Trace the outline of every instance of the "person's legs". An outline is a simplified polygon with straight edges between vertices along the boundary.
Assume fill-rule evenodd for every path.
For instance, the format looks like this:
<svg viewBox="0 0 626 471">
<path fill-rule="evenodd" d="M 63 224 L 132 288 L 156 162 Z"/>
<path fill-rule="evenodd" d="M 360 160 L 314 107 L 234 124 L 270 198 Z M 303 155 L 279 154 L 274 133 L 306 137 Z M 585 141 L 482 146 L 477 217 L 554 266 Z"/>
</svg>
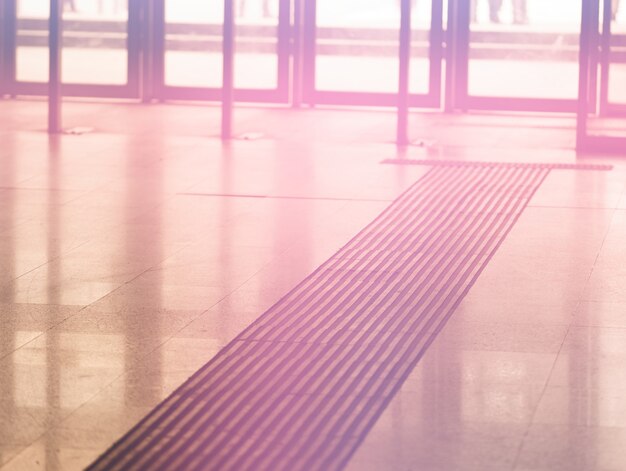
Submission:
<svg viewBox="0 0 626 471">
<path fill-rule="evenodd" d="M 490 21 L 494 23 L 500 23 L 499 14 L 502 6 L 503 0 L 489 0 L 489 13 Z"/>
<path fill-rule="evenodd" d="M 237 16 L 245 16 L 246 0 L 239 0 L 237 4 L 236 13 Z"/>
<path fill-rule="evenodd" d="M 77 11 L 76 7 L 75 2 L 74 0 L 64 0 L 64 6 L 67 6 L 71 12 L 75 12 Z"/>
<path fill-rule="evenodd" d="M 526 0 L 513 0 L 513 20 L 515 24 L 524 24 L 528 23 L 527 10 Z"/>
</svg>

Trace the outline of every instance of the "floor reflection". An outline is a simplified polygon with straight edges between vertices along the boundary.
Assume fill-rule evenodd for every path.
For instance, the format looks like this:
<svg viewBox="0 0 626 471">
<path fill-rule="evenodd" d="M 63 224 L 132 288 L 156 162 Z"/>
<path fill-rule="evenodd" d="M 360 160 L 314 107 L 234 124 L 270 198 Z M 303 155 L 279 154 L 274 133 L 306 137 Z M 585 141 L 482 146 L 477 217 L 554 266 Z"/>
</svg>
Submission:
<svg viewBox="0 0 626 471">
<path fill-rule="evenodd" d="M 396 123 L 384 113 L 317 110 L 296 114 L 240 109 L 238 126 L 263 130 L 268 137 L 254 142 L 234 141 L 229 148 L 205 136 L 207 116 L 218 123 L 218 115 L 203 107 L 114 107 L 67 103 L 72 121 L 91 115 L 99 131 L 85 136 L 64 136 L 51 144 L 43 133 L 16 130 L 20 120 L 46 110 L 44 103 L 3 102 L 9 113 L 2 116 L 0 159 L 0 463 L 9 462 L 7 469 L 29 469 L 36 461 L 52 469 L 81 469 L 93 460 L 290 289 L 345 244 L 425 170 L 416 166 L 380 165 L 387 157 L 424 158 L 428 150 L 412 145 L 400 157 L 384 139 Z M 565 172 L 551 175 L 443 332 L 373 428 L 348 467 L 354 469 L 594 469 L 618 470 L 626 466 L 620 447 L 626 438 L 626 411 L 621 402 L 626 385 L 624 372 L 626 292 L 623 286 L 623 241 L 626 236 L 624 166 L 618 161 L 613 172 Z M 438 135 L 437 158 L 574 161 L 573 153 L 561 147 L 571 136 L 571 123 L 562 119 L 545 133 L 546 118 L 441 116 L 413 120 L 426 135 Z M 501 145 L 514 140 L 515 150 Z"/>
</svg>

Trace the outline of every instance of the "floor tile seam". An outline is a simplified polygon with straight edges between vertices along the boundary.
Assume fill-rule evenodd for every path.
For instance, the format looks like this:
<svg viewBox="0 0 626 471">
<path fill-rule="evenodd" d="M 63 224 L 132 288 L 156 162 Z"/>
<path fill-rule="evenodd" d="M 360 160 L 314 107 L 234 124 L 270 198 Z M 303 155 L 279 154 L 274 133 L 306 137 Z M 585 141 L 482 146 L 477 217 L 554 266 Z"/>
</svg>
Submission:
<svg viewBox="0 0 626 471">
<path fill-rule="evenodd" d="M 183 193 L 178 192 L 176 196 L 194 196 L 203 197 L 226 198 L 239 198 L 243 199 L 247 198 L 256 199 L 281 200 L 321 201 L 354 202 L 385 203 L 393 203 L 395 200 L 391 198 L 369 198 L 347 197 L 317 196 L 280 195 L 266 194 L 249 194 L 227 193 L 201 193 L 199 192 Z"/>
<path fill-rule="evenodd" d="M 412 226 L 422 219 L 426 220 L 438 215 L 438 208 L 444 204 L 453 205 L 463 201 L 463 197 L 471 188 L 472 182 L 477 182 L 484 172 L 475 171 L 463 173 L 450 173 L 451 177 L 443 174 L 443 181 L 448 184 L 459 183 L 455 192 L 441 192 L 439 187 L 434 188 L 420 187 L 419 183 L 426 179 L 431 173 L 426 174 L 419 180 L 408 188 L 405 194 L 407 198 L 406 205 L 397 205 L 393 202 L 376 220 L 390 221 L 386 224 L 379 224 L 380 230 L 372 231 L 374 227 L 373 223 L 361 230 L 352 240 L 360 245 L 371 245 L 370 235 L 375 235 L 379 238 L 388 239 L 387 235 L 392 228 L 396 232 L 400 232 L 407 226 Z M 399 213 L 419 206 L 423 206 L 419 213 L 413 216 L 409 213 L 398 222 L 395 217 Z M 341 250 L 355 250 L 350 243 Z M 428 181 L 430 186 L 440 180 Z M 416 193 L 413 197 L 409 197 L 412 192 Z M 426 206 L 425 202 L 431 203 Z M 453 181 L 447 181 L 446 178 Z"/>
<path fill-rule="evenodd" d="M 88 305 L 78 305 L 75 307 L 81 307 L 76 312 L 71 314 L 63 319 L 58 323 L 50 327 L 40 335 L 26 343 L 20 348 L 25 347 L 42 336 L 57 328 L 63 324 L 72 320 L 80 316 L 83 312 L 87 310 L 102 299 L 122 288 L 126 285 L 131 283 L 152 269 L 146 269 L 145 271 L 137 275 L 132 279 L 126 282 L 117 288 L 99 298 L 99 299 Z M 173 337 L 170 337 L 158 346 L 154 347 L 148 354 L 153 352 Z M 197 316 L 199 317 L 209 309 L 207 309 Z M 7 356 L 5 355 L 0 358 L 1 361 Z M 28 303 L 19 303 L 22 304 L 30 304 Z M 15 350 L 16 352 L 19 348 Z"/>
<path fill-rule="evenodd" d="M 340 431 L 336 434 L 322 431 L 317 432 L 311 439 L 312 443 L 309 451 L 304 455 L 280 456 L 270 463 L 276 463 L 281 458 L 286 463 L 287 469 L 292 468 L 305 469 L 309 466 L 313 466 L 322 458 L 324 464 L 332 469 L 342 469 L 341 462 L 342 448 L 346 448 L 343 442 L 348 441 L 354 444 L 359 443 L 359 436 L 367 433 L 372 427 L 372 420 L 378 419 L 381 410 L 385 410 L 387 406 L 387 397 L 383 396 L 373 396 L 368 398 L 366 404 L 359 407 L 358 414 L 361 418 L 354 420 L 352 424 L 348 421 L 339 421 L 349 428 L 357 423 L 354 435 L 347 434 L 346 430 Z M 350 456 L 354 450 L 343 450 L 344 458 Z"/>
<path fill-rule="evenodd" d="M 250 469 L 250 466 L 261 466 L 269 461 L 271 464 L 271 469 L 302 469 L 301 465 L 293 465 L 293 460 L 297 458 L 300 461 L 306 459 L 306 456 L 300 456 L 296 451 L 302 446 L 289 447 L 287 441 L 280 439 L 280 436 L 275 436 L 268 440 L 260 439 L 260 437 L 254 437 L 250 446 L 253 447 L 261 445 L 264 452 L 261 457 L 257 456 L 253 457 L 249 455 L 240 456 L 226 455 L 217 465 L 221 464 L 228 469 Z M 315 440 L 323 439 L 328 436 L 334 440 L 337 436 L 321 432 L 315 436 Z M 316 455 L 318 459 L 322 456 L 324 451 L 328 452 L 328 448 L 324 448 L 323 452 Z M 315 442 L 307 441 L 307 446 Z M 308 465 L 307 469 L 315 469 Z M 276 456 L 281 449 L 280 456 Z M 252 459 L 255 463 L 249 463 Z M 303 422 L 301 419 L 297 422 Z M 286 449 L 287 453 L 283 453 Z"/>
<path fill-rule="evenodd" d="M 472 279 L 468 283 L 464 291 L 459 297 L 457 302 L 452 306 L 449 314 L 442 320 L 441 324 L 443 327 L 453 312 L 457 309 L 460 302 L 467 294 L 484 269 L 489 264 L 485 263 L 477 270 Z M 524 208 L 522 208 L 510 223 L 509 227 L 505 229 L 499 241 L 493 249 L 489 259 L 494 255 L 516 223 L 522 213 Z M 546 172 L 537 184 L 535 191 L 539 188 L 549 173 Z M 352 454 L 349 454 L 344 464 L 346 464 Z M 513 463 L 513 468 L 515 468 L 518 456 Z M 532 200 L 532 195 L 528 195 L 528 201 Z M 356 445 L 354 448 L 355 451 L 359 445 Z M 434 340 L 435 336 L 433 336 L 431 342 Z M 362 442 L 364 440 L 364 436 L 361 441 Z M 530 427 L 531 421 L 528 427 Z M 520 445 L 520 449 L 523 443 Z M 548 378 L 546 382 L 547 385 Z"/>
<path fill-rule="evenodd" d="M 546 205 L 535 203 L 528 204 L 528 208 L 537 209 L 565 210 L 595 211 L 611 211 L 621 209 L 616 206 L 618 205 L 608 206 L 600 206 L 594 205 L 584 206 L 562 205 Z"/>
<path fill-rule="evenodd" d="M 603 250 L 606 244 L 614 222 L 620 209 L 613 209 L 612 212 L 611 217 L 598 248 L 598 249 L 585 283 L 583 284 L 582 293 L 586 293 L 589 286 L 594 273 Z M 579 302 L 581 301 L 585 301 L 585 299 L 579 298 Z M 572 326 L 573 320 L 570 323 L 570 327 Z"/>
<path fill-rule="evenodd" d="M 127 373 L 121 373 L 106 384 L 101 387 L 88 398 L 84 400 L 81 404 L 77 405 L 67 416 L 63 418 L 59 424 L 54 426 L 54 428 L 61 427 L 66 422 L 83 407 L 89 404 L 92 400 L 96 398 L 104 391 L 109 388 L 113 384 L 119 380 L 123 377 L 127 375 Z M 36 439 L 22 451 L 27 451 L 27 449 L 50 432 L 50 430 L 44 432 Z M 149 357 L 151 353 L 160 348 L 160 346 L 157 346 L 150 351 L 145 353 L 144 357 Z M 167 342 L 167 340 L 160 345 Z M 3 465 L 0 469 L 1 469 L 5 466 Z M 15 456 L 16 459 L 19 455 Z M 87 308 L 85 307 L 81 311 Z"/>
<path fill-rule="evenodd" d="M 81 408 L 90 402 L 95 398 L 99 396 L 102 392 L 109 388 L 113 384 L 128 374 L 129 373 L 121 373 L 106 384 L 100 387 L 98 391 L 94 392 L 91 397 L 87 399 L 79 405 L 68 415 L 67 420 L 73 414 L 77 412 Z M 161 349 L 161 347 L 171 340 L 176 335 L 174 333 L 168 337 L 164 337 L 161 343 L 155 346 L 151 349 L 147 351 L 142 355 L 142 359 L 148 358 L 156 351 Z M 90 307 L 90 305 L 82 307 L 82 309 L 73 315 L 67 318 L 62 322 L 64 322 L 76 316 L 80 315 L 80 313 Z M 199 317 L 203 314 L 201 313 L 197 316 Z M 48 331 L 55 327 L 54 326 L 48 330 Z M 205 313 L 208 309 L 204 311 Z"/>
<path fill-rule="evenodd" d="M 390 226 L 397 229 L 405 224 L 410 224 L 415 219 L 409 212 L 401 220 L 400 226 L 395 219 L 397 215 L 415 207 L 425 206 L 419 214 L 427 215 L 435 213 L 435 209 L 428 210 L 428 206 L 423 203 L 427 202 L 454 200 L 462 190 L 468 185 L 470 181 L 463 181 L 462 177 L 467 175 L 460 173 L 447 173 L 430 170 L 403 192 L 401 196 L 388 207 L 370 223 L 356 234 L 340 251 L 353 250 L 355 245 L 361 245 L 370 241 L 361 236 L 371 233 L 382 234 L 378 237 L 385 238 Z M 439 192 L 435 185 L 442 182 L 450 184 L 459 181 L 461 182 L 456 193 Z M 473 178 L 478 179 L 479 175 L 478 174 Z M 425 181 L 426 185 L 420 186 Z M 471 171 L 466 173 L 471 175 Z M 377 228 L 381 229 L 373 231 Z"/>
<path fill-rule="evenodd" d="M 179 334 L 204 315 L 231 296 L 253 279 L 264 269 L 275 261 L 271 261 L 267 262 L 253 274 L 251 275 L 237 287 L 232 289 L 220 299 L 210 306 L 209 306 L 174 333 L 172 338 Z M 280 252 L 279 256 L 289 250 L 296 243 L 294 242 L 292 246 L 287 246 Z M 155 267 L 152 267 L 145 272 L 150 271 Z M 185 249 L 182 247 L 177 253 Z M 185 247 L 186 248 L 192 246 L 193 244 Z M 174 257 L 176 253 L 171 256 Z"/>
<path fill-rule="evenodd" d="M 549 372 L 544 382 L 543 387 L 529 417 L 529 421 L 527 425 L 516 452 L 513 462 L 513 469 L 517 469 L 517 467 L 532 427 L 535 422 L 535 417 L 536 417 L 541 403 L 547 391 L 552 377 L 556 368 L 557 362 L 561 353 L 572 326 L 570 322 L 558 350 L 555 355 Z M 576 308 L 580 305 L 580 300 Z"/>
<path fill-rule="evenodd" d="M 268 310 L 268 311 L 272 309 L 277 305 L 281 303 L 283 299 L 287 298 L 291 292 L 299 287 L 300 285 L 305 283 L 314 278 L 315 275 L 322 270 L 323 264 L 314 270 L 296 285 L 293 290 L 289 290 L 286 294 L 280 297 Z M 252 275 L 236 290 L 233 290 L 229 295 L 235 294 L 238 289 L 246 285 L 250 281 L 261 273 L 265 269 L 271 266 L 276 260 L 272 260 L 267 262 Z M 249 330 L 255 328 L 258 324 L 262 322 L 263 314 L 261 314 L 246 327 L 240 334 L 240 335 Z M 298 247 L 299 241 L 294 241 L 291 245 L 287 245 L 279 254 L 275 259 L 278 259 L 294 247 Z M 345 205 L 337 209 L 338 210 L 332 215 L 328 215 L 327 219 L 332 217 L 335 214 L 341 211 Z"/>
<path fill-rule="evenodd" d="M 366 432 L 359 435 L 350 448 L 344 450 L 344 457 L 341 456 L 336 459 L 337 469 L 339 470 L 344 468 L 357 450 L 363 443 L 369 431 L 374 427 L 380 416 L 380 412 L 379 414 L 373 414 L 368 423 L 364 423 L 362 427 Z M 427 340 L 427 344 L 423 347 L 423 351 L 420 356 L 416 356 L 415 364 L 406 368 L 409 374 L 425 354 L 436 337 L 436 334 L 431 334 Z M 398 382 L 398 387 L 394 390 L 390 391 L 388 398 L 380 406 L 380 410 L 382 411 L 386 410 L 389 405 L 397 394 L 401 386 L 405 381 L 406 378 Z"/>
<path fill-rule="evenodd" d="M 402 233 L 407 232 L 407 234 L 401 241 L 400 247 L 409 247 L 415 243 L 415 236 L 419 236 L 419 240 L 424 239 L 427 241 L 433 238 L 437 232 L 432 224 L 427 224 L 428 221 L 433 220 L 446 221 L 452 217 L 452 212 L 448 212 L 446 218 L 440 218 L 440 213 L 435 209 L 417 214 L 412 216 L 408 215 L 402 220 L 402 226 L 398 226 L 397 222 L 388 224 L 388 228 L 376 234 L 379 238 L 375 247 L 371 248 L 371 238 L 359 241 L 361 246 L 360 252 L 379 254 L 405 254 L 409 255 L 416 250 L 407 250 L 395 247 L 398 243 L 397 239 Z M 463 201 L 462 195 L 456 195 L 448 194 L 446 201 L 450 204 L 454 204 L 459 205 L 459 202 Z M 429 227 L 427 231 L 418 228 L 423 226 Z M 338 252 L 333 258 L 338 258 L 342 252 Z M 363 259 L 364 262 L 370 262 L 375 259 Z M 394 238 L 390 239 L 392 234 L 399 234 Z M 358 247 L 348 249 L 354 252 Z M 412 232 L 405 230 L 410 228 Z M 365 232 L 361 231 L 359 235 Z"/>
<path fill-rule="evenodd" d="M 315 275 L 322 271 L 326 270 L 326 265 L 324 264 L 320 267 L 306 279 L 303 283 L 308 283 L 310 280 L 314 285 L 315 281 Z M 318 291 L 313 292 L 307 299 L 323 294 L 323 292 L 318 293 L 324 286 L 328 286 L 334 280 L 332 279 L 328 280 L 327 279 L 319 289 L 318 287 Z M 298 303 L 302 295 L 300 295 L 295 299 L 291 300 L 289 305 L 290 305 L 294 302 Z M 292 295 L 292 292 L 289 292 L 280 300 L 285 299 Z M 375 261 L 369 261 L 367 266 L 371 266 Z M 292 291 L 299 290 L 300 285 L 292 290 Z M 347 279 L 348 275 L 347 273 L 346 275 L 340 279 Z M 386 259 L 390 259 L 394 255 L 389 255 Z M 281 308 L 281 310 L 286 309 L 287 307 Z M 336 277 L 333 279 L 337 279 Z"/>
<path fill-rule="evenodd" d="M 428 238 L 435 237 L 437 233 L 435 230 L 436 228 L 433 226 L 430 231 L 431 235 Z M 411 239 L 411 235 L 409 233 L 405 238 L 406 240 L 410 240 Z M 403 265 L 403 266 L 407 265 L 408 261 L 408 258 L 407 260 Z M 372 264 L 370 262 L 370 264 L 368 266 Z M 386 258 L 389 259 L 389 257 Z M 448 219 L 447 217 L 446 220 Z"/>
<path fill-rule="evenodd" d="M 353 302 L 360 303 L 366 302 L 370 304 L 373 302 L 378 302 L 380 303 L 376 305 L 381 307 L 380 302 L 385 302 L 391 298 L 396 297 L 396 299 L 392 302 L 398 302 L 402 299 L 412 294 L 411 290 L 414 286 L 411 282 L 411 280 L 416 278 L 415 272 L 407 271 L 406 273 L 400 274 L 393 278 L 396 284 L 393 289 L 389 290 L 385 288 L 387 280 L 384 279 L 379 283 L 382 288 L 374 297 L 367 295 L 360 301 L 358 299 Z M 376 284 L 377 280 L 373 280 L 373 282 L 369 284 L 364 284 L 363 287 L 366 288 L 365 293 L 371 292 L 372 283 Z M 424 280 L 422 275 L 419 286 L 423 286 L 429 280 Z M 455 242 L 459 243 L 458 240 L 453 240 L 447 245 L 448 247 Z M 355 305 L 354 303 L 349 306 L 350 309 L 354 309 Z M 345 331 L 345 328 L 340 329 Z"/>
<path fill-rule="evenodd" d="M 373 377 L 377 377 L 377 375 L 373 375 Z"/>
<path fill-rule="evenodd" d="M 527 168 L 536 169 L 561 170 L 594 171 L 610 171 L 614 169 L 613 165 L 597 164 L 584 164 L 549 162 L 505 162 L 483 161 L 451 160 L 414 159 L 386 159 L 381 162 L 385 164 L 408 165 L 421 165 L 433 167 L 447 167 L 451 168 L 464 167 L 490 168 L 497 167 Z"/>
<path fill-rule="evenodd" d="M 532 426 L 534 422 L 540 404 L 546 392 L 551 379 L 554 373 L 558 359 L 563 349 L 566 340 L 572 327 L 573 321 L 572 317 L 565 333 L 548 374 L 545 380 L 542 390 L 530 416 L 528 424 L 521 439 L 513 461 L 513 469 L 517 469 L 525 443 L 528 438 Z M 610 229 L 610 225 L 609 223 L 603 241 L 596 257 L 596 261 L 597 261 L 602 247 Z M 577 311 L 581 303 L 579 298 L 574 309 Z M 588 283 L 593 272 L 590 272 L 587 283 Z M 546 175 L 542 181 L 545 181 Z"/>
<path fill-rule="evenodd" d="M 39 435 L 29 444 L 25 446 L 15 455 L 5 463 L 0 466 L 0 470 L 7 468 L 12 464 L 14 464 L 23 454 L 27 452 L 42 439 L 47 436 L 56 429 L 63 426 L 63 423 L 67 422 L 73 414 L 74 414 L 81 408 L 99 394 L 98 392 L 81 404 L 77 406 L 72 411 L 68 413 L 66 417 L 62 418 L 60 422 L 54 425 L 52 429 L 48 429 L 44 431 Z"/>
<path fill-rule="evenodd" d="M 34 342 L 39 339 L 43 336 L 48 334 L 49 332 L 57 327 L 63 323 L 74 317 L 87 308 L 87 306 L 82 306 L 78 305 L 74 307 L 81 307 L 76 312 L 61 320 L 56 324 L 48 327 L 35 337 L 31 339 L 27 342 L 18 347 L 11 351 L 5 354 L 0 355 L 0 362 L 2 362 L 7 358 L 13 355 L 19 350 L 23 348 L 29 348 L 28 345 Z M 30 304 L 28 303 L 19 303 L 22 304 Z M 68 306 L 67 304 L 62 306 Z"/>
<path fill-rule="evenodd" d="M 82 193 L 68 200 L 61 205 L 62 206 L 72 206 L 80 199 L 90 195 L 91 193 L 95 193 L 99 191 L 101 189 L 108 187 L 108 184 L 105 184 L 101 186 L 93 189 L 85 190 L 78 190 Z M 154 206 L 150 206 L 150 210 L 152 210 Z"/>
<path fill-rule="evenodd" d="M 620 196 L 620 198 L 617 204 L 619 210 L 620 209 L 626 210 L 626 185 Z"/>
<path fill-rule="evenodd" d="M 416 275 L 414 271 L 408 271 L 405 273 L 401 273 L 393 278 L 396 282 L 396 287 L 388 295 L 396 293 L 400 296 L 407 293 L 405 291 L 411 287 L 409 278 L 415 278 Z M 358 296 L 358 291 L 363 292 L 364 288 L 366 293 L 370 291 L 372 283 L 376 282 L 376 279 L 368 284 L 366 283 L 361 284 L 362 288 L 352 293 L 351 299 L 354 299 L 354 296 Z M 444 248 L 448 247 L 448 251 L 451 250 L 452 246 L 461 240 L 457 237 L 451 237 L 446 240 L 446 244 L 440 247 Z M 361 302 L 366 301 L 371 302 L 366 295 Z M 332 305 L 328 305 L 328 309 L 335 309 Z M 383 296 L 387 296 L 386 293 L 379 293 Z M 380 299 L 379 295 L 376 299 Z M 350 305 L 354 307 L 354 304 Z"/>
<path fill-rule="evenodd" d="M 508 219 L 510 218 L 508 218 L 501 221 L 500 220 L 501 224 L 506 224 Z M 493 237 L 496 237 L 497 233 L 498 232 L 494 233 Z M 478 262 L 479 261 L 475 262 L 478 263 Z M 490 241 L 489 239 L 488 242 Z M 483 250 L 485 250 L 484 248 Z M 466 257 L 467 259 L 467 256 Z"/>
<path fill-rule="evenodd" d="M 328 353 L 327 351 L 323 350 L 318 354 L 323 355 L 327 355 Z M 298 375 L 301 376 L 302 376 L 302 374 Z"/>
<path fill-rule="evenodd" d="M 12 284 L 21 278 L 25 277 L 38 270 L 53 262 L 56 262 L 64 256 L 66 256 L 79 249 L 91 241 L 87 240 L 82 242 L 76 246 L 53 257 L 46 260 L 46 261 L 22 274 L 12 280 Z M 28 303 L 19 303 L 22 304 L 30 304 Z"/>
<path fill-rule="evenodd" d="M 145 436 L 145 432 L 141 432 L 141 430 L 139 426 L 150 421 L 153 417 L 154 413 L 149 415 L 135 427 L 130 431 L 133 433 L 140 433 L 140 436 L 134 441 L 140 444 L 143 439 L 142 436 Z M 114 458 L 124 452 L 124 450 L 117 450 L 114 446 L 111 450 L 113 459 Z M 176 399 L 175 394 L 171 396 L 166 399 L 165 403 L 178 400 Z M 156 413 L 161 412 L 161 417 L 166 411 L 158 411 L 158 406 L 155 410 Z M 173 422 L 171 416 L 170 418 L 170 423 Z M 171 408 L 171 404 L 167 407 Z M 93 465 L 98 465 L 98 462 Z M 117 441 L 121 443 L 121 440 Z M 146 445 L 144 442 L 144 448 Z M 166 407 L 162 409 L 167 409 Z"/>
<path fill-rule="evenodd" d="M 407 298 L 401 298 L 401 297 L 396 300 L 393 300 L 394 303 L 398 303 L 402 302 L 402 299 L 411 299 L 411 298 L 412 297 L 414 297 L 414 289 L 413 292 L 404 293 L 410 296 L 410 298 Z M 388 310 L 393 308 L 393 306 L 382 307 L 382 305 L 381 304 L 381 309 L 384 311 L 388 311 Z M 341 329 L 346 331 L 346 327 L 345 327 Z M 368 329 L 370 329 L 373 327 L 369 326 L 368 325 Z M 426 295 L 426 293 L 423 294 Z M 386 330 L 388 329 L 383 329 Z"/>
<path fill-rule="evenodd" d="M 370 422 L 374 423 L 378 419 L 379 413 L 375 412 L 376 407 L 372 402 L 377 400 L 379 402 L 378 407 L 381 411 L 384 410 L 395 395 L 392 391 L 387 396 L 383 395 L 381 396 L 373 394 L 368 396 L 369 406 L 362 406 L 359 415 L 363 415 L 363 413 L 371 413 L 372 416 Z M 371 429 L 371 424 L 364 424 L 358 420 L 354 419 L 349 429 L 355 426 L 360 427 L 367 431 Z M 426 340 L 426 344 L 430 343 L 435 336 L 431 333 Z M 427 344 L 426 345 L 419 350 L 423 353 L 427 348 Z M 384 383 L 378 388 L 383 390 L 387 385 Z M 315 432 L 315 435 L 323 438 L 322 434 Z M 357 436 L 355 436 L 356 444 L 360 443 Z M 327 448 L 324 444 L 319 446 L 325 450 Z M 333 435 L 327 435 L 326 442 Z M 351 453 L 348 453 L 347 457 L 351 457 Z M 402 364 L 402 361 L 398 361 L 397 364 Z M 346 432 L 347 436 L 352 436 Z M 364 439 L 366 434 L 362 434 Z M 317 452 L 321 450 L 313 450 Z M 410 371 L 413 368 L 409 368 Z"/>
<path fill-rule="evenodd" d="M 242 466 L 236 466 L 235 469 L 242 469 Z M 206 444 L 206 436 L 204 440 L 205 442 Z M 239 439 L 242 440 L 244 440 L 244 438 Z M 205 449 L 205 454 L 207 454 L 206 451 Z M 228 467 L 231 468 L 232 468 L 232 466 Z M 325 399 L 328 400 L 328 398 Z M 219 466 L 222 467 L 224 466 Z"/>
<path fill-rule="evenodd" d="M 6 462 L 0 465 L 0 471 L 2 470 L 9 469 L 10 466 L 14 465 L 23 454 L 29 451 L 32 446 L 36 444 L 39 440 L 45 436 L 45 433 L 42 433 L 37 439 L 30 444 L 22 448 L 17 454 L 13 456 Z"/>
<path fill-rule="evenodd" d="M 366 228 L 360 231 L 354 236 L 350 242 L 343 247 L 335 254 L 334 258 L 344 258 L 344 254 L 357 253 L 367 247 L 369 251 L 377 251 L 389 244 L 388 241 L 396 239 L 402 231 L 416 225 L 420 221 L 426 222 L 436 214 L 436 205 L 432 204 L 430 210 L 428 206 L 425 206 L 416 213 L 413 213 L 414 206 L 412 205 L 406 208 L 401 212 L 405 215 L 400 216 L 401 213 L 396 213 L 395 208 L 391 206 L 383 213 L 386 217 L 378 226 Z M 434 197 L 427 200 L 431 203 L 436 203 L 440 204 L 448 200 L 454 200 L 454 198 L 443 199 Z"/>
<path fill-rule="evenodd" d="M 311 376 L 310 371 L 304 371 L 297 375 L 298 376 L 294 375 L 292 377 L 302 378 L 306 379 L 306 378 Z M 298 391 L 296 390 L 302 389 L 302 387 L 297 387 L 296 389 L 297 383 L 293 383 L 295 384 L 290 385 L 286 391 L 287 394 L 290 390 L 294 393 Z M 352 369 L 354 368 L 354 365 L 359 365 L 354 363 L 351 365 L 349 365 L 349 368 Z M 311 392 L 311 394 L 315 395 L 319 395 L 318 394 L 317 392 Z M 331 378 L 331 380 L 325 382 L 334 381 L 335 381 L 335 378 Z M 303 391 L 307 391 L 306 387 L 305 389 L 304 387 Z M 325 393 L 321 395 L 326 395 Z M 302 375 L 305 374 L 306 376 Z M 345 393 L 348 394 L 350 393 Z"/>
</svg>

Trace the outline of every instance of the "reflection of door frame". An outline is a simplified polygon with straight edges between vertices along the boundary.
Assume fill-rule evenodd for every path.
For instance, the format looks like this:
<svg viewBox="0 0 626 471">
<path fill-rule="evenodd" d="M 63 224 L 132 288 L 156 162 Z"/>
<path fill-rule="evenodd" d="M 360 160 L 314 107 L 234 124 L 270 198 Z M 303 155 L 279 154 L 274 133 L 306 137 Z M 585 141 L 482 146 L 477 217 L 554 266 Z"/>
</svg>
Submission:
<svg viewBox="0 0 626 471">
<path fill-rule="evenodd" d="M 470 28 L 470 0 L 449 0 L 451 5 L 449 11 L 456 15 L 457 30 L 454 38 L 455 60 L 454 69 L 456 73 L 455 101 L 452 107 L 457 109 L 466 110 L 522 111 L 557 112 L 576 112 L 577 99 L 504 97 L 469 95 L 469 74 L 471 33 Z"/>
<path fill-rule="evenodd" d="M 601 103 L 606 97 L 608 79 L 608 62 L 610 49 L 606 47 L 606 42 L 610 40 L 610 25 L 610 15 L 606 9 L 602 19 L 603 29 L 602 48 L 598 48 L 598 43 L 593 37 L 598 35 L 600 19 L 599 15 L 600 1 L 605 1 L 605 6 L 609 3 L 605 0 L 582 0 L 582 21 L 580 41 L 579 78 L 579 94 L 577 108 L 577 123 L 576 146 L 578 152 L 605 153 L 611 153 L 626 154 L 626 137 L 604 135 L 589 133 L 588 120 L 590 116 L 606 114 L 606 103 Z M 594 106 L 595 98 L 598 94 L 598 88 L 601 89 L 601 100 L 599 114 Z M 593 81 L 593 77 L 597 76 L 599 63 L 603 70 L 600 82 Z M 594 84 L 594 89 L 589 85 Z"/>
<path fill-rule="evenodd" d="M 166 30 L 165 15 L 165 0 L 155 0 L 154 16 L 153 20 L 155 31 L 152 47 L 154 54 L 152 75 L 154 79 L 153 98 L 164 100 L 198 100 L 217 101 L 221 100 L 222 92 L 221 88 L 172 86 L 165 83 L 165 34 Z M 282 103 L 287 103 L 289 99 L 291 36 L 291 0 L 279 0 L 279 14 L 277 32 L 277 87 L 273 89 L 234 89 L 234 99 L 239 102 Z"/>
<path fill-rule="evenodd" d="M 397 91 L 387 93 L 381 92 L 358 92 L 317 90 L 315 86 L 316 68 L 316 0 L 304 0 L 303 51 L 303 101 L 311 105 L 319 104 L 332 105 L 371 106 L 386 106 L 393 107 L 397 106 L 398 95 Z M 443 21 L 443 0 L 432 0 L 431 19 L 431 29 L 427 35 L 429 46 L 429 79 L 428 92 L 424 94 L 411 94 L 409 104 L 413 107 L 436 108 L 441 107 L 442 73 L 442 65 L 444 50 L 443 42 L 444 38 Z M 398 22 L 398 37 L 400 24 Z"/>
<path fill-rule="evenodd" d="M 129 0 L 127 35 L 127 83 L 123 85 L 67 84 L 62 85 L 62 92 L 64 96 L 77 97 L 119 98 L 138 98 L 140 90 L 141 24 L 140 26 L 142 0 Z M 17 13 L 17 0 L 5 0 L 5 23 L 8 27 L 4 34 L 6 45 L 4 57 L 4 64 L 5 69 L 3 93 L 14 95 L 46 96 L 48 92 L 47 83 L 17 81 L 16 76 L 16 57 L 18 22 Z"/>
</svg>

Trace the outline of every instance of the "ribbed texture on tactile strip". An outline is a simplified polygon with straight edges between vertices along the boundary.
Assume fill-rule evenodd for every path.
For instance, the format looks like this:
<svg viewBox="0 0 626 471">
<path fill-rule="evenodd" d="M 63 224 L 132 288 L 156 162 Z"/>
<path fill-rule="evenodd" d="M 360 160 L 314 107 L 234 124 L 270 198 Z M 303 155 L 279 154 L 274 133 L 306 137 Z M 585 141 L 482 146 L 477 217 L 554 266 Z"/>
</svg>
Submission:
<svg viewBox="0 0 626 471">
<path fill-rule="evenodd" d="M 92 470 L 130 469 L 145 470 L 341 470 L 471 286 L 550 170 L 542 167 L 468 167 L 432 169 L 344 247 L 258 319 L 107 452 L 92 466 Z"/>
<path fill-rule="evenodd" d="M 383 164 L 404 165 L 444 166 L 445 167 L 499 167 L 522 168 L 547 169 L 554 170 L 577 170 L 600 171 L 610 171 L 614 166 L 601 164 L 578 164 L 556 163 L 531 163 L 509 162 L 469 161 L 441 160 L 403 159 L 387 159 L 382 161 Z"/>
</svg>

